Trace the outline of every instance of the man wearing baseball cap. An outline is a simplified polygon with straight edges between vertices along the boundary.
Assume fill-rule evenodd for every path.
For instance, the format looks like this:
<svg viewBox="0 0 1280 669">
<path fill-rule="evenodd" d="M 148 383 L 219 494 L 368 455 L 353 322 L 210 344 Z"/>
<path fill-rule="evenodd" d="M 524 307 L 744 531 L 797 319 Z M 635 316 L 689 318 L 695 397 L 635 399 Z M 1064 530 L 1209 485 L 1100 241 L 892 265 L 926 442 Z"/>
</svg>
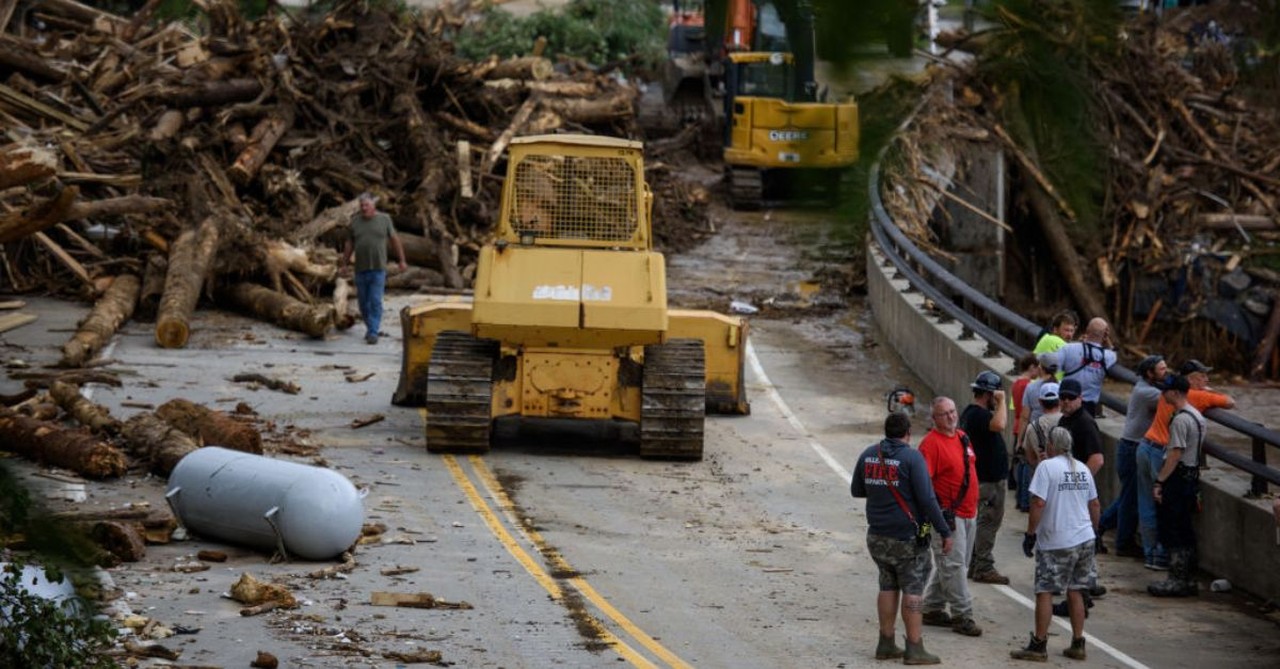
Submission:
<svg viewBox="0 0 1280 669">
<path fill-rule="evenodd" d="M 1198 410 L 1186 399 L 1191 387 L 1188 378 L 1180 375 L 1168 378 L 1161 386 L 1163 399 L 1174 407 L 1175 412 L 1169 424 L 1169 440 L 1164 450 L 1164 459 L 1154 481 L 1152 492 L 1157 505 L 1159 541 L 1168 550 L 1170 561 L 1168 579 L 1148 585 L 1148 591 L 1156 597 L 1182 597 L 1196 595 L 1198 590 L 1195 577 L 1198 562 L 1196 540 L 1192 519 L 1197 504 L 1199 471 L 1198 465 L 1205 434 L 1205 420 Z"/>
<path fill-rule="evenodd" d="M 1157 507 L 1152 491 L 1157 473 L 1165 459 L 1164 449 L 1170 438 L 1169 426 L 1176 409 L 1162 396 L 1158 402 L 1154 418 L 1138 447 L 1137 459 L 1139 533 L 1142 541 L 1145 560 L 1144 567 L 1155 570 L 1169 569 L 1169 556 L 1158 540 L 1158 528 Z M 1232 409 L 1235 405 L 1233 398 L 1209 388 L 1207 371 L 1211 369 L 1197 360 L 1188 360 L 1179 367 L 1180 372 L 1185 369 L 1192 372 L 1184 375 L 1190 387 L 1186 395 L 1187 402 L 1202 414 L 1214 408 Z"/>
<path fill-rule="evenodd" d="M 1104 456 L 1102 450 L 1102 436 L 1092 412 L 1086 408 L 1083 396 L 1084 392 L 1081 382 L 1074 378 L 1065 378 L 1059 384 L 1059 393 L 1063 416 L 1059 422 L 1059 426 L 1066 428 L 1072 436 L 1071 457 L 1085 464 L 1094 480 L 1104 463 Z M 1086 605 L 1091 605 L 1093 597 L 1100 597 L 1106 594 L 1106 589 L 1094 581 L 1087 592 Z M 1066 615 L 1068 608 L 1065 603 L 1055 606 L 1054 612 L 1058 615 Z"/>
<path fill-rule="evenodd" d="M 1142 437 L 1150 427 L 1158 405 L 1161 392 L 1155 385 L 1167 375 L 1168 366 L 1162 355 L 1149 355 L 1142 359 L 1135 369 L 1139 378 L 1130 392 L 1122 435 L 1116 445 L 1116 471 L 1121 484 L 1120 494 L 1102 514 L 1099 526 L 1099 537 L 1109 529 L 1115 528 L 1117 532 L 1115 540 L 1116 554 L 1122 556 L 1144 558 L 1145 554 L 1140 544 L 1134 541 L 1138 529 L 1137 450 Z M 1098 552 L 1103 552 L 1104 548 L 1100 543 Z"/>
</svg>

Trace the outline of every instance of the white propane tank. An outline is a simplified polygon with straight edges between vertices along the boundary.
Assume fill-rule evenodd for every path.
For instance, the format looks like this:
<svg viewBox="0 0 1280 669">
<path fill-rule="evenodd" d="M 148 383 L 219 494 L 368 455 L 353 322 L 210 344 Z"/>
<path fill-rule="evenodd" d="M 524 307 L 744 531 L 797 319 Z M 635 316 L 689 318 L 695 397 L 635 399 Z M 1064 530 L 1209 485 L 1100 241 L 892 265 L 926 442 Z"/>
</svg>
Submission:
<svg viewBox="0 0 1280 669">
<path fill-rule="evenodd" d="M 286 556 L 317 560 L 331 559 L 353 545 L 360 534 L 363 522 L 362 500 L 367 491 L 358 491 L 346 477 L 329 469 L 289 462 L 208 445 L 184 456 L 170 474 L 166 498 L 183 525 L 200 536 L 271 551 L 283 550 Z"/>
</svg>

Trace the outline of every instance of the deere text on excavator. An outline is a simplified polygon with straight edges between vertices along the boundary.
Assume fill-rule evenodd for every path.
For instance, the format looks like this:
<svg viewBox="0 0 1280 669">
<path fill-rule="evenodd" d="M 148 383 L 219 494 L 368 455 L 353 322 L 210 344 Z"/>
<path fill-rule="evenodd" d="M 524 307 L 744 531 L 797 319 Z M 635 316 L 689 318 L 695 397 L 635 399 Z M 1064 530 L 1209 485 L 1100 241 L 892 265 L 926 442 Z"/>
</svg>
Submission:
<svg viewBox="0 0 1280 669">
<path fill-rule="evenodd" d="M 668 309 L 664 257 L 652 248 L 652 194 L 644 180 L 642 144 L 633 141 L 582 135 L 545 135 L 512 139 L 495 239 L 481 249 L 471 302 L 438 298 L 401 311 L 404 339 L 402 369 L 394 404 L 426 407 L 426 447 L 431 452 L 487 452 L 494 420 L 502 416 L 638 422 L 641 457 L 702 458 L 705 413 L 750 413 L 743 382 L 747 324 L 743 319 L 707 311 Z"/>
</svg>

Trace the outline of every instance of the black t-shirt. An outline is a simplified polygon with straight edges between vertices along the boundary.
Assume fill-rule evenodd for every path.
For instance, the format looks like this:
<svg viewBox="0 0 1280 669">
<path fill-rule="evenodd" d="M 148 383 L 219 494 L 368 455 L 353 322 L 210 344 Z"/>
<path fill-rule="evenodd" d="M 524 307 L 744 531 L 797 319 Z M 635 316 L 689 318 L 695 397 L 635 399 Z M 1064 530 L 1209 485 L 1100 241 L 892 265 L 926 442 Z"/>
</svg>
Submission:
<svg viewBox="0 0 1280 669">
<path fill-rule="evenodd" d="M 1075 459 L 1086 463 L 1093 454 L 1102 453 L 1101 435 L 1095 419 L 1084 407 L 1069 415 L 1063 415 L 1059 422 L 1059 426 L 1068 429 L 1073 438 L 1072 455 Z"/>
<path fill-rule="evenodd" d="M 993 412 L 977 404 L 969 404 L 959 418 L 958 425 L 969 437 L 976 456 L 976 470 L 979 483 L 1005 482 L 1008 472 L 1008 452 L 1002 433 L 990 431 L 989 425 L 993 417 Z"/>
</svg>

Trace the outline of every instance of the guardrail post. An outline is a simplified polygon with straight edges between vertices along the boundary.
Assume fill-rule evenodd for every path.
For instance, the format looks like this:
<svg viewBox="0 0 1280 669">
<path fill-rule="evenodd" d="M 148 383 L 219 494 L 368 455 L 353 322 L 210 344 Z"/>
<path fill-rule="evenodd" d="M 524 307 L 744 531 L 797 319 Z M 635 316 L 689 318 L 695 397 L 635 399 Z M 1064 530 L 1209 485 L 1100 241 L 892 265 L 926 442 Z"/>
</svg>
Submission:
<svg viewBox="0 0 1280 669">
<path fill-rule="evenodd" d="M 1260 438 L 1254 437 L 1252 440 L 1252 457 L 1253 461 L 1266 467 L 1267 461 L 1266 453 L 1267 443 Z M 1254 474 L 1251 478 L 1251 496 L 1256 497 L 1260 497 L 1266 494 L 1268 490 L 1268 482 L 1262 477 Z"/>
</svg>

